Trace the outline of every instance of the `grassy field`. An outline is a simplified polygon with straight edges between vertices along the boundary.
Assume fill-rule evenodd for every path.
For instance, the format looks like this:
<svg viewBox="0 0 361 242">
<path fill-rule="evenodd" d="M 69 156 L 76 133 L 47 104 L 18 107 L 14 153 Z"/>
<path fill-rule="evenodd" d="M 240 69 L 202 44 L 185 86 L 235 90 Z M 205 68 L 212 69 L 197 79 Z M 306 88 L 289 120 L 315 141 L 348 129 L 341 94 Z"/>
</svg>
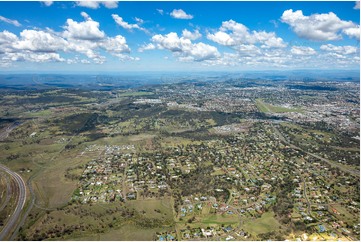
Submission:
<svg viewBox="0 0 361 242">
<path fill-rule="evenodd" d="M 257 219 L 245 222 L 243 226 L 244 230 L 254 235 L 260 234 L 263 233 L 271 232 L 279 229 L 280 224 L 279 223 L 274 217 L 274 213 L 272 212 L 267 212 L 262 215 L 262 217 Z"/>
<path fill-rule="evenodd" d="M 301 112 L 302 110 L 298 108 L 288 108 L 279 106 L 275 106 L 270 104 L 265 103 L 262 99 L 256 99 L 256 105 L 258 109 L 262 112 L 280 113 L 291 112 Z"/>
<path fill-rule="evenodd" d="M 122 93 L 118 94 L 118 96 L 123 97 L 139 96 L 153 95 L 155 93 L 149 92 L 124 92 L 126 93 Z"/>
<path fill-rule="evenodd" d="M 138 200 L 130 200 L 126 202 L 126 206 L 130 208 L 133 208 L 139 212 L 144 213 L 144 216 L 145 215 L 150 218 L 154 218 L 166 220 L 173 220 L 173 211 L 171 205 L 170 199 L 168 198 L 164 198 L 159 200 L 154 199 Z"/>
<path fill-rule="evenodd" d="M 51 115 L 52 115 L 52 111 L 48 109 L 46 110 L 44 110 L 36 112 L 31 112 L 25 113 L 26 117 L 47 117 Z"/>
<path fill-rule="evenodd" d="M 90 241 L 90 240 L 111 241 L 150 241 L 154 240 L 154 236 L 156 232 L 164 232 L 169 231 L 169 228 L 164 228 L 146 229 L 135 227 L 133 224 L 129 223 L 117 229 L 108 231 L 102 234 L 95 234 L 92 236 L 82 237 L 81 240 L 85 240 Z"/>
<path fill-rule="evenodd" d="M 174 147 L 179 145 L 183 145 L 185 146 L 191 144 L 199 144 L 202 142 L 198 141 L 193 141 L 190 139 L 185 138 L 181 137 L 163 137 L 161 143 L 162 147 Z"/>
<path fill-rule="evenodd" d="M 214 224 L 234 224 L 238 223 L 239 217 L 238 219 L 238 215 L 227 215 L 215 214 L 211 214 L 213 215 L 204 216 L 201 223 L 209 225 Z"/>
<path fill-rule="evenodd" d="M 335 214 L 336 218 L 337 217 L 341 220 L 345 222 L 350 223 L 350 224 L 359 222 L 355 216 L 348 211 L 347 210 L 346 208 L 340 205 L 332 205 L 332 208 L 336 209 L 340 214 Z"/>
</svg>

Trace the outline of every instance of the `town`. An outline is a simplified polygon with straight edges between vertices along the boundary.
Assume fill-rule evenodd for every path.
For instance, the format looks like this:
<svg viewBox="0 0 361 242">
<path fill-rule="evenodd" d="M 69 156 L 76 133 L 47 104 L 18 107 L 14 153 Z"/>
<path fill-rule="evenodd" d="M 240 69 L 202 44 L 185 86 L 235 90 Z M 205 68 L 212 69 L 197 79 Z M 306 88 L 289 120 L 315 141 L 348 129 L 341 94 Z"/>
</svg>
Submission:
<svg viewBox="0 0 361 242">
<path fill-rule="evenodd" d="M 163 240 L 306 240 L 360 240 L 359 147 L 359 83 L 342 81 L 292 81 L 241 79 L 224 80 L 220 78 L 212 81 L 184 81 L 123 89 L 101 90 L 61 89 L 27 90 L 20 93 L 16 91 L 3 91 L 1 110 L 3 133 L 0 146 L 2 160 L 30 181 L 34 203 L 17 237 L 22 240 L 53 239 L 91 239 L 95 232 L 100 240 L 116 239 Z"/>
</svg>

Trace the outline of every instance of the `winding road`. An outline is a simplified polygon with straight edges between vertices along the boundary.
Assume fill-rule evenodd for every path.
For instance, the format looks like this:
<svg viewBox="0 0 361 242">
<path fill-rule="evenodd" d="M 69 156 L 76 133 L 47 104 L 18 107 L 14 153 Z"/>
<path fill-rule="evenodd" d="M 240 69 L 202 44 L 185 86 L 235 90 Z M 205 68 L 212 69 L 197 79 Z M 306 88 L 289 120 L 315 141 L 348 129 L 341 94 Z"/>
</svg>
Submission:
<svg viewBox="0 0 361 242">
<path fill-rule="evenodd" d="M 0 164 L 0 169 L 2 170 L 11 176 L 14 180 L 18 188 L 17 190 L 18 192 L 17 197 L 17 204 L 15 209 L 13 213 L 10 217 L 0 233 L 0 241 L 1 241 L 5 240 L 9 235 L 10 237 L 12 231 L 16 226 L 18 220 L 19 220 L 20 216 L 25 204 L 26 198 L 26 186 L 24 180 L 17 173 L 12 171 L 8 168 L 5 166 Z"/>
</svg>

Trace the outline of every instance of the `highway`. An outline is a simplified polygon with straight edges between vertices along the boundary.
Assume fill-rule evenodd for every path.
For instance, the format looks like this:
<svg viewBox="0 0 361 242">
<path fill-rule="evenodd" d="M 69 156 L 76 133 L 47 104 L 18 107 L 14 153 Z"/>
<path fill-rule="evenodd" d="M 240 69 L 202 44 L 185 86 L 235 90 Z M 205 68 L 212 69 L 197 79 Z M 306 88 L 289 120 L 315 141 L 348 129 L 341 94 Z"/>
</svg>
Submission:
<svg viewBox="0 0 361 242">
<path fill-rule="evenodd" d="M 24 207 L 26 199 L 26 186 L 24 180 L 17 173 L 12 171 L 8 168 L 5 166 L 0 164 L 0 169 L 7 173 L 13 178 L 15 182 L 18 187 L 17 192 L 18 192 L 17 197 L 18 195 L 17 203 L 16 207 L 13 213 L 10 217 L 0 233 L 0 241 L 6 240 L 7 237 L 11 235 L 12 230 L 15 228 L 20 217 L 22 211 Z"/>
</svg>

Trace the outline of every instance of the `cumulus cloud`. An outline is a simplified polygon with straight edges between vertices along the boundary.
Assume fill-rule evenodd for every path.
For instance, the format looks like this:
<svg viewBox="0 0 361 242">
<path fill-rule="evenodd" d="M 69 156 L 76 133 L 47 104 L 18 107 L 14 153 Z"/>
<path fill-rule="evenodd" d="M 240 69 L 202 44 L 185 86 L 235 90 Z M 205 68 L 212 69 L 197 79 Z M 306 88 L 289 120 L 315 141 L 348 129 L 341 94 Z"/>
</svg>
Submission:
<svg viewBox="0 0 361 242">
<path fill-rule="evenodd" d="M 263 48 L 283 48 L 287 46 L 285 42 L 284 42 L 282 38 L 276 36 L 275 32 L 257 31 L 250 31 L 244 24 L 238 23 L 232 20 L 222 22 L 222 25 L 217 32 L 213 34 L 208 32 L 207 38 L 221 45 L 228 46 L 232 46 L 235 48 L 240 45 L 249 44 L 259 44 Z"/>
<path fill-rule="evenodd" d="M 77 6 L 89 8 L 93 9 L 97 9 L 102 5 L 107 8 L 111 9 L 119 7 L 118 6 L 118 1 L 97 1 L 88 0 L 84 1 L 77 1 L 76 4 Z"/>
<path fill-rule="evenodd" d="M 356 37 L 356 32 L 355 28 L 360 28 L 351 21 L 345 21 L 340 19 L 337 15 L 332 12 L 325 14 L 314 14 L 309 16 L 305 16 L 301 10 L 294 11 L 291 9 L 285 11 L 281 17 L 281 21 L 290 25 L 292 29 L 299 37 L 315 41 L 322 41 L 337 40 L 342 38 L 341 31 L 350 37 Z"/>
<path fill-rule="evenodd" d="M 47 53 L 55 52 L 59 50 L 65 50 L 67 45 L 67 41 L 62 38 L 52 34 L 42 31 L 30 30 L 24 29 L 20 34 L 21 39 L 13 43 L 13 48 L 19 50 L 23 50 L 35 52 L 49 52 Z"/>
<path fill-rule="evenodd" d="M 144 52 L 146 50 L 152 50 L 156 49 L 156 46 L 152 43 L 147 44 L 143 45 L 139 48 L 138 49 L 139 52 Z"/>
<path fill-rule="evenodd" d="M 220 31 L 217 32 L 213 34 L 208 33 L 207 36 L 208 39 L 221 45 L 230 46 L 232 46 L 236 44 L 236 41 L 228 34 L 224 32 Z"/>
<path fill-rule="evenodd" d="M 2 21 L 13 25 L 17 27 L 19 27 L 22 25 L 16 20 L 14 20 L 6 18 L 2 16 L 0 16 L 0 21 Z"/>
<path fill-rule="evenodd" d="M 44 5 L 48 7 L 52 5 L 53 3 L 53 1 L 41 1 Z"/>
<path fill-rule="evenodd" d="M 238 56 L 257 56 L 262 55 L 262 53 L 261 49 L 254 45 L 250 45 L 240 44 L 242 45 L 238 45 L 234 48 L 237 52 Z"/>
<path fill-rule="evenodd" d="M 86 21 L 82 22 L 78 22 L 71 19 L 67 19 L 66 24 L 64 27 L 65 30 L 64 35 L 67 38 L 79 39 L 84 40 L 97 40 L 101 39 L 105 37 L 105 33 L 99 29 L 99 23 L 95 21 L 92 20 L 89 16 L 89 15 L 82 11 L 81 15 L 85 18 Z"/>
<path fill-rule="evenodd" d="M 358 39 L 359 41 L 360 37 L 360 26 L 356 26 L 358 27 L 348 28 L 343 30 L 342 32 L 352 38 Z"/>
<path fill-rule="evenodd" d="M 190 31 L 186 29 L 185 28 L 182 32 L 182 36 L 187 39 L 194 40 L 198 39 L 202 37 L 202 33 L 201 35 L 198 29 L 193 32 Z"/>
<path fill-rule="evenodd" d="M 49 6 L 53 5 L 54 1 L 40 1 L 41 3 L 48 7 L 51 7 Z"/>
<path fill-rule="evenodd" d="M 317 53 L 313 48 L 304 46 L 293 46 L 291 49 L 291 53 L 295 55 L 304 55 L 302 56 L 315 55 Z"/>
<path fill-rule="evenodd" d="M 170 13 L 170 17 L 171 16 L 176 19 L 193 19 L 193 15 L 187 14 L 184 10 L 180 9 L 175 9 Z"/>
<path fill-rule="evenodd" d="M 117 24 L 125 29 L 132 31 L 130 30 L 134 29 L 138 29 L 144 31 L 146 31 L 147 30 L 141 27 L 137 24 L 130 24 L 127 22 L 123 20 L 123 18 L 116 14 L 112 14 L 112 17 Z M 143 21 L 142 19 L 136 18 L 136 21 L 141 24 Z"/>
<path fill-rule="evenodd" d="M 130 49 L 127 44 L 125 37 L 118 35 L 114 37 L 106 36 L 104 32 L 99 29 L 99 23 L 91 19 L 89 15 L 82 11 L 81 15 L 86 19 L 82 22 L 77 22 L 71 19 L 67 19 L 63 32 L 56 32 L 50 29 L 40 30 L 34 30 L 24 29 L 18 36 L 8 31 L 4 31 L 0 32 L 0 61 L 2 66 L 6 66 L 16 61 L 44 62 L 51 61 L 71 63 L 86 63 L 90 60 L 94 63 L 100 64 L 106 62 L 106 57 L 100 54 L 102 50 L 123 60 L 138 60 L 138 58 L 134 58 L 128 55 L 130 53 Z M 77 57 L 73 60 L 62 57 L 63 53 L 82 54 L 89 59 L 80 59 Z"/>
<path fill-rule="evenodd" d="M 112 38 L 108 37 L 103 41 L 99 43 L 99 46 L 109 52 L 120 53 L 129 53 L 130 51 L 130 49 L 127 44 L 126 41 L 125 37 L 121 36 L 122 35 L 118 35 Z"/>
<path fill-rule="evenodd" d="M 326 44 L 328 45 L 322 45 L 321 44 L 320 49 L 328 52 L 333 52 L 339 54 L 345 55 L 356 54 L 358 52 L 358 48 L 354 46 L 337 46 L 330 44 Z"/>
<path fill-rule="evenodd" d="M 143 47 L 141 50 L 152 49 L 164 49 L 170 51 L 181 61 L 204 61 L 218 58 L 220 55 L 216 47 L 200 42 L 198 43 L 192 43 L 190 39 L 183 37 L 179 37 L 176 32 L 171 32 L 171 33 L 164 35 L 159 34 L 155 35 L 151 38 L 152 43 Z"/>
<path fill-rule="evenodd" d="M 5 63 L 9 64 L 12 62 L 22 62 L 26 61 L 38 63 L 49 62 L 49 61 L 58 62 L 63 62 L 66 60 L 57 53 L 8 53 L 3 59 L 2 57 L 2 62 Z"/>
<path fill-rule="evenodd" d="M 118 7 L 118 1 L 103 1 L 101 2 L 104 6 L 105 7 L 109 9 L 114 9 Z"/>
<path fill-rule="evenodd" d="M 14 34 L 10 32 L 5 30 L 5 31 L 0 32 L 0 54 L 8 53 L 9 52 L 13 51 L 13 47 L 12 45 L 18 41 L 18 37 Z"/>
</svg>

